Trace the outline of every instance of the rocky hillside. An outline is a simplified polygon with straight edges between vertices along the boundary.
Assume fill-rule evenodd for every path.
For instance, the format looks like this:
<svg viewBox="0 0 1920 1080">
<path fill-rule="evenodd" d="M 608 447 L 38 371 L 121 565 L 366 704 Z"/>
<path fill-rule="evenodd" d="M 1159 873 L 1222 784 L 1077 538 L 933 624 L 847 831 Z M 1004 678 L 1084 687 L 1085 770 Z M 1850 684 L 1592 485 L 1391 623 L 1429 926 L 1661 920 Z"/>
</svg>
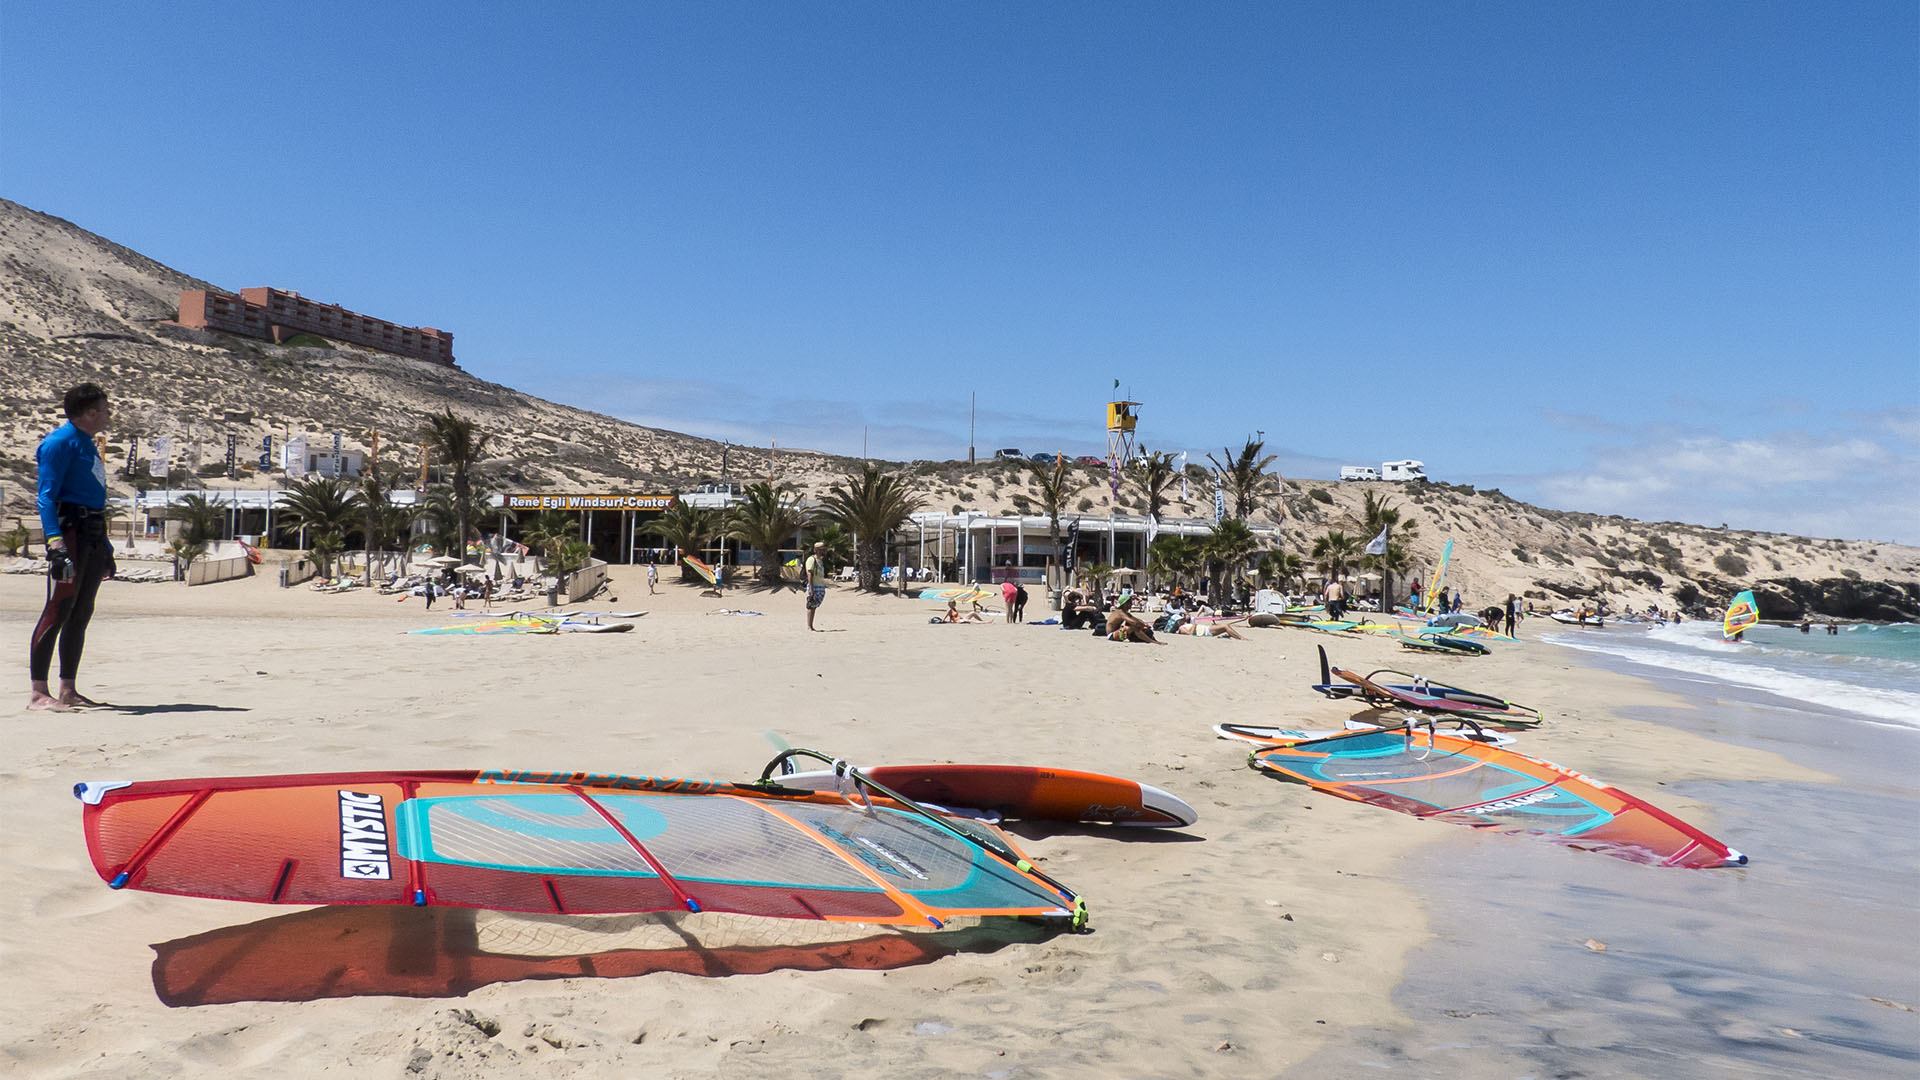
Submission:
<svg viewBox="0 0 1920 1080">
<path fill-rule="evenodd" d="M 384 465 L 418 469 L 417 435 L 428 415 L 450 408 L 491 435 L 494 455 L 485 465 L 497 490 L 672 491 L 720 476 L 721 444 L 541 400 L 456 370 L 343 346 L 289 347 L 173 325 L 179 290 L 209 286 L 64 221 L 0 199 L 0 476 L 7 520 L 30 514 L 34 446 L 61 419 L 56 395 L 68 385 L 91 378 L 114 393 L 117 417 L 107 439 L 110 462 L 124 463 L 128 437 L 140 437 L 142 472 L 152 437 L 173 437 L 176 487 L 222 474 L 227 435 L 239 437 L 245 486 L 268 486 L 274 479 L 250 471 L 261 437 L 306 434 L 315 446 L 338 430 L 349 448 L 365 452 L 378 430 Z M 1920 548 L 1727 530 L 1546 510 L 1491 492 L 1447 485 L 1346 484 L 1289 480 L 1267 518 L 1279 520 L 1282 547 L 1305 558 L 1314 538 L 1331 529 L 1358 530 L 1364 490 L 1386 495 L 1419 526 L 1410 547 L 1429 569 L 1447 538 L 1455 541 L 1454 581 L 1477 606 L 1515 592 L 1548 604 L 1604 595 L 1613 604 L 1714 607 L 1739 588 L 1755 587 L 1768 618 L 1791 618 L 1808 611 L 1847 617 L 1920 620 Z M 901 464 L 930 509 L 1012 512 L 1035 497 L 1026 471 L 1016 463 L 913 462 Z M 851 459 L 784 449 L 770 465 L 766 452 L 734 445 L 727 462 L 733 478 L 769 475 L 816 495 L 855 464 Z M 1092 515 L 1141 511 L 1139 495 L 1124 486 L 1116 508 L 1103 469 L 1084 468 L 1069 511 Z M 1211 487 L 1195 465 L 1190 503 L 1175 504 L 1175 516 L 1210 514 Z"/>
</svg>

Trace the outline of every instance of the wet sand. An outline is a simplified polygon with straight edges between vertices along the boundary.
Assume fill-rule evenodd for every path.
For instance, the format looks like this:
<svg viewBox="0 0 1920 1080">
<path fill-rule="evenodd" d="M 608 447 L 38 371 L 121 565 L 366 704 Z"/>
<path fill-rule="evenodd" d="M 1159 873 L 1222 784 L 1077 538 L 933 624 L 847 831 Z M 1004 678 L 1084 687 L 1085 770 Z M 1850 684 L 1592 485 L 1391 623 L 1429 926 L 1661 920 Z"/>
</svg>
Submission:
<svg viewBox="0 0 1920 1080">
<path fill-rule="evenodd" d="M 1731 686 L 1698 683 L 1621 661 L 1612 664 L 1682 698 L 1672 706 L 1626 709 L 1627 715 L 1734 744 L 1761 747 L 1807 763 L 1832 777 L 1825 781 L 1675 781 L 1648 795 L 1663 800 L 1673 791 L 1713 806 L 1720 836 L 1752 857 L 1749 868 L 1678 875 L 1568 851 L 1543 851 L 1519 838 L 1473 836 L 1421 849 L 1399 866 L 1434 911 L 1435 936 L 1409 958 L 1408 975 L 1392 998 L 1414 1024 L 1353 1029 L 1288 1075 L 1365 1075 L 1384 1066 L 1433 1078 L 1562 1075 L 1603 1078 L 1824 1077 L 1911 1077 L 1920 1067 L 1920 937 L 1912 931 L 1920 897 L 1920 733 Z"/>
</svg>

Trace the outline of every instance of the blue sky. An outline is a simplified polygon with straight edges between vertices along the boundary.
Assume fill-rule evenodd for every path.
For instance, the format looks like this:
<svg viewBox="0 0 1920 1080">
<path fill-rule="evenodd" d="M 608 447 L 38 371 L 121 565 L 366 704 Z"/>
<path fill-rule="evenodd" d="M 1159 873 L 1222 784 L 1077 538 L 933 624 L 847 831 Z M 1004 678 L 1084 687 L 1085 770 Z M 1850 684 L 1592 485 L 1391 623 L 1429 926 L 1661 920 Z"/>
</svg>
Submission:
<svg viewBox="0 0 1920 1080">
<path fill-rule="evenodd" d="M 449 329 L 467 371 L 551 399 L 693 434 L 903 459 L 964 457 L 971 394 L 977 394 L 976 446 L 1103 452 L 1102 407 L 1115 382 L 1141 402 L 1141 441 L 1156 448 L 1218 451 L 1262 430 L 1287 476 L 1333 477 L 1339 465 L 1418 457 L 1432 474 L 1558 508 L 1920 544 L 1920 15 L 1913 3 L 648 4 L 8 4 L 0 29 L 0 192 L 227 288 L 269 284 L 394 320 Z"/>
</svg>

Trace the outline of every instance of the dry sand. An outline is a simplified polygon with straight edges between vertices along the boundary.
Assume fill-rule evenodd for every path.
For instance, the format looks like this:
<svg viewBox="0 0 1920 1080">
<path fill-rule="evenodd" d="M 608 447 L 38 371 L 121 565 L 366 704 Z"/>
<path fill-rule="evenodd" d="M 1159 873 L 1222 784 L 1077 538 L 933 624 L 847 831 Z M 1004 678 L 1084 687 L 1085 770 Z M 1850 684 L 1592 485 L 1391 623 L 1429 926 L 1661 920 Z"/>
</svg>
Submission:
<svg viewBox="0 0 1920 1080">
<path fill-rule="evenodd" d="M 736 1076 L 751 1068 L 823 1078 L 884 1069 L 893 1076 L 1274 1076 L 1342 1025 L 1393 1023 L 1392 989 L 1429 916 L 1395 870 L 1398 857 L 1449 829 L 1279 783 L 1245 768 L 1245 746 L 1214 740 L 1208 726 L 1222 720 L 1335 728 L 1356 709 L 1311 695 L 1319 643 L 1350 668 L 1410 667 L 1542 705 L 1550 719 L 1523 747 L 1646 795 L 1713 832 L 1712 809 L 1658 791 L 1660 779 L 1815 777 L 1781 758 L 1618 717 L 1596 703 L 1652 703 L 1658 695 L 1636 681 L 1571 664 L 1566 652 L 1524 642 L 1475 661 L 1416 658 L 1383 639 L 1351 640 L 1288 630 L 1250 631 L 1246 642 L 1174 638 L 1166 646 L 1118 645 L 1054 628 L 928 625 L 934 605 L 834 588 L 810 636 L 798 593 L 735 592 L 718 602 L 674 582 L 649 597 L 640 568 L 616 568 L 616 609 L 649 608 L 632 634 L 473 638 L 405 637 L 401 630 L 445 623 L 446 605 L 276 588 L 267 577 L 207 587 L 107 583 L 89 641 L 81 688 L 120 711 L 12 714 L 1 728 L 8 827 L 0 858 L 0 964 L 5 966 L 0 1072 L 26 1077 L 209 1075 L 269 1064 L 277 1075 L 496 1076 L 532 1067 L 544 1075 Z M 1017 838 L 1045 869 L 1089 898 L 1090 935 L 867 935 L 864 941 L 778 952 L 740 947 L 716 921 L 702 949 L 664 948 L 656 919 L 568 919 L 432 910 L 277 908 L 107 890 L 87 862 L 74 781 L 366 769 L 517 767 L 749 778 L 772 754 L 766 731 L 861 762 L 972 761 L 1048 764 L 1121 774 L 1170 789 L 1202 813 L 1183 834 L 1017 827 Z M 43 579 L 0 575 L 0 636 L 24 654 Z M 708 615 L 720 606 L 764 610 L 762 618 Z M 819 928 L 795 923 L 781 940 L 798 945 Z"/>
</svg>

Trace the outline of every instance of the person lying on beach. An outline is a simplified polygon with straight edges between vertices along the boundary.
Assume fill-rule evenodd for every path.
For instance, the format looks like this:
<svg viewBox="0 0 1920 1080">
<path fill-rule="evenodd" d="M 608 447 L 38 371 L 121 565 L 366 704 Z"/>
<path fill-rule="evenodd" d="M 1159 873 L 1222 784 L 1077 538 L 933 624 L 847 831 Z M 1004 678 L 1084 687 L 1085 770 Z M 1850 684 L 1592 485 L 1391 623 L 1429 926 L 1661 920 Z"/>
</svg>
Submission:
<svg viewBox="0 0 1920 1080">
<path fill-rule="evenodd" d="M 1133 601 L 1131 593 L 1122 593 L 1114 609 L 1107 616 L 1106 627 L 1108 640 L 1162 644 L 1154 635 L 1150 625 L 1133 614 L 1130 609 Z"/>
<path fill-rule="evenodd" d="M 1238 640 L 1246 639 L 1227 622 L 1214 622 L 1200 623 L 1187 619 L 1175 626 L 1173 633 L 1188 636 L 1226 638 Z"/>
</svg>

